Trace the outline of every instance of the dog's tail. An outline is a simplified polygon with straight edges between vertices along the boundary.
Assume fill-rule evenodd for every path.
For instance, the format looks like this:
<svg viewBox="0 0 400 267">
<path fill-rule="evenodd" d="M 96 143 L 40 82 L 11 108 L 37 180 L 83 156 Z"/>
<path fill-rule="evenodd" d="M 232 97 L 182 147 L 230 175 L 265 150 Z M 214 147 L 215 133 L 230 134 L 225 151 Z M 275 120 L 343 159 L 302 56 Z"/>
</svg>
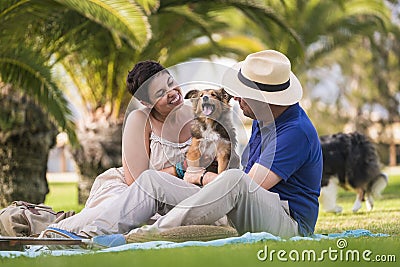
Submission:
<svg viewBox="0 0 400 267">
<path fill-rule="evenodd" d="M 385 189 L 388 183 L 388 175 L 384 173 L 380 173 L 376 179 L 370 186 L 370 191 L 373 197 L 376 198 L 380 198 L 381 196 L 382 191 Z"/>
</svg>

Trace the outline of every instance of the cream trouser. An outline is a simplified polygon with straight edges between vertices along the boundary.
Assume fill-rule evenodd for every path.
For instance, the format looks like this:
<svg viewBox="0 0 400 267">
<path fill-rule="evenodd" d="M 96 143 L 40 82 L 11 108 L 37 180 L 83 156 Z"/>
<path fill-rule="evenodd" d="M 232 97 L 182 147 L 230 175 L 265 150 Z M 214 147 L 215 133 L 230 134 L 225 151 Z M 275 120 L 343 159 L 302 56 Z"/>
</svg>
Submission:
<svg viewBox="0 0 400 267">
<path fill-rule="evenodd" d="M 101 216 L 102 212 L 108 209 L 115 199 L 119 197 L 128 187 L 125 181 L 122 168 L 110 168 L 97 177 L 92 187 L 84 208 L 80 212 L 57 223 L 49 226 L 55 227 L 77 233 L 81 231 L 84 226 L 89 224 Z"/>
<path fill-rule="evenodd" d="M 278 194 L 271 192 L 260 187 L 245 173 L 235 168 L 222 173 L 213 181 L 202 188 L 195 186 L 168 174 L 152 170 L 147 170 L 130 186 L 118 197 L 113 200 L 101 213 L 95 221 L 83 227 L 80 234 L 92 236 L 117 233 L 125 233 L 135 228 L 135 231 L 162 231 L 174 227 L 184 225 L 208 225 L 213 224 L 226 215 L 232 224 L 240 234 L 247 232 L 259 232 L 264 231 L 282 237 L 290 237 L 298 234 L 298 224 L 290 215 L 287 201 L 281 201 Z M 157 212 L 162 215 L 151 227 L 138 228 L 143 224 Z"/>
</svg>

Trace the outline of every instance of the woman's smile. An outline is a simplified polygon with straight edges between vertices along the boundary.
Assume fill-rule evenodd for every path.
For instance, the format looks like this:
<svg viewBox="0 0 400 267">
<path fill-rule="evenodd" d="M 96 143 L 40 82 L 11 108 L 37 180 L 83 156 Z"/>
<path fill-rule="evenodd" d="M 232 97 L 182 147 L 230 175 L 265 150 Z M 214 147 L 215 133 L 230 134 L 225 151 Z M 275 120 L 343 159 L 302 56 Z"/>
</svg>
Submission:
<svg viewBox="0 0 400 267">
<path fill-rule="evenodd" d="M 179 104 L 183 102 L 183 98 L 181 94 L 178 92 L 173 95 L 174 96 L 169 97 L 169 99 L 168 103 L 174 105 Z"/>
</svg>

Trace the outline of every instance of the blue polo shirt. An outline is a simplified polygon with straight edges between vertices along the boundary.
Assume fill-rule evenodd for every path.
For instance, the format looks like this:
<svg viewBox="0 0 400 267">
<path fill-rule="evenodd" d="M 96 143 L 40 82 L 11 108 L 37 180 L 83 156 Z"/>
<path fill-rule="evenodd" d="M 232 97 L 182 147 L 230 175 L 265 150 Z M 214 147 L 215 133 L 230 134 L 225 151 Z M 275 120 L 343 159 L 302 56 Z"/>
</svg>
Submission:
<svg viewBox="0 0 400 267">
<path fill-rule="evenodd" d="M 318 135 L 312 123 L 298 103 L 291 106 L 275 120 L 275 123 L 260 127 L 260 123 L 256 120 L 253 121 L 252 132 L 249 142 L 244 151 L 242 157 L 242 163 L 247 174 L 255 163 L 260 164 L 268 168 L 281 177 L 281 181 L 268 190 L 279 194 L 281 200 L 288 200 L 291 216 L 298 222 L 299 230 L 299 235 L 308 236 L 313 234 L 318 215 L 319 206 L 318 199 L 320 192 L 320 188 L 322 173 L 322 154 L 321 147 Z"/>
</svg>

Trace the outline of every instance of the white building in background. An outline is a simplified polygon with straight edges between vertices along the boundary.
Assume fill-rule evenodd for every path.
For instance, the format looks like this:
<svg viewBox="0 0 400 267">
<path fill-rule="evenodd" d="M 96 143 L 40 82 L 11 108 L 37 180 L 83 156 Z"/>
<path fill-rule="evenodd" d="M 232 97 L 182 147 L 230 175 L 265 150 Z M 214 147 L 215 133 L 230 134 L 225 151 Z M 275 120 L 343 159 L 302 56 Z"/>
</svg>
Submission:
<svg viewBox="0 0 400 267">
<path fill-rule="evenodd" d="M 76 168 L 74 160 L 72 156 L 67 147 L 68 138 L 66 133 L 61 133 L 57 135 L 56 146 L 50 150 L 47 165 L 47 172 L 75 172 Z"/>
<path fill-rule="evenodd" d="M 388 145 L 389 149 L 388 153 L 389 155 L 389 163 L 388 161 L 389 166 L 396 166 L 400 164 L 400 121 L 386 126 L 385 127 L 380 124 L 375 124 L 368 128 L 368 134 L 374 142 Z"/>
<path fill-rule="evenodd" d="M 366 135 L 377 145 L 381 147 L 381 153 L 383 153 L 386 159 L 384 163 L 390 166 L 396 166 L 400 165 L 400 122 L 396 122 L 391 124 L 385 125 L 380 124 L 382 123 L 375 123 L 368 127 L 366 131 Z M 354 123 L 349 123 L 344 127 L 344 132 L 348 133 L 352 132 L 356 130 Z"/>
</svg>

